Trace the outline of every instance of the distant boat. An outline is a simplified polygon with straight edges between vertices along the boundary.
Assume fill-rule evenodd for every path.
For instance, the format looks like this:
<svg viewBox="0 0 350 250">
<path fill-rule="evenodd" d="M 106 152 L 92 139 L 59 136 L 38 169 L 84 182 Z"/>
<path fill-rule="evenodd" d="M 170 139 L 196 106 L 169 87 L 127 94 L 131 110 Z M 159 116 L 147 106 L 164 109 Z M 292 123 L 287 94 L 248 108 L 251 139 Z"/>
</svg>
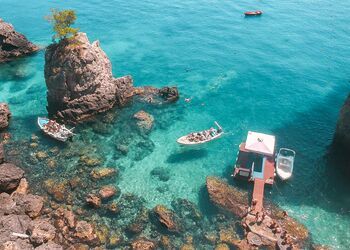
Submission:
<svg viewBox="0 0 350 250">
<path fill-rule="evenodd" d="M 66 125 L 62 125 L 53 120 L 51 120 L 47 118 L 42 117 L 38 117 L 37 122 L 38 125 L 43 132 L 47 135 L 57 140 L 64 142 L 71 137 L 75 134 L 71 131 L 75 128 L 69 129 L 64 126 Z"/>
<path fill-rule="evenodd" d="M 276 171 L 278 176 L 283 180 L 285 180 L 289 179 L 292 175 L 294 162 L 295 154 L 297 154 L 293 150 L 285 148 L 281 148 L 278 153 L 276 159 Z"/>
<path fill-rule="evenodd" d="M 215 124 L 217 127 L 217 129 L 212 128 L 207 130 L 205 130 L 198 132 L 194 132 L 187 135 L 181 137 L 177 139 L 177 142 L 182 145 L 194 145 L 203 144 L 213 140 L 217 139 L 222 136 L 224 132 L 222 128 L 216 121 Z"/>
<path fill-rule="evenodd" d="M 255 11 L 249 11 L 244 13 L 246 17 L 247 16 L 257 16 L 262 15 L 263 12 L 259 10 Z"/>
</svg>

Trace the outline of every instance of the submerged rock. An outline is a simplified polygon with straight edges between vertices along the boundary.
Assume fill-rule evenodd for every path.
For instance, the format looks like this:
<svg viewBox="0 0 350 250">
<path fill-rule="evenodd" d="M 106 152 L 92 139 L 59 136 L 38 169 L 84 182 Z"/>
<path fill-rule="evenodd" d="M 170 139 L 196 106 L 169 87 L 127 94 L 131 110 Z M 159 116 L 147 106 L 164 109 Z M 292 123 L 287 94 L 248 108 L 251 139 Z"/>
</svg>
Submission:
<svg viewBox="0 0 350 250">
<path fill-rule="evenodd" d="M 136 113 L 135 113 L 133 117 L 137 120 L 137 125 L 141 131 L 145 132 L 149 132 L 151 129 L 153 125 L 154 120 L 153 116 L 146 112 L 142 110 Z"/>
<path fill-rule="evenodd" d="M 0 103 L 0 132 L 3 129 L 7 128 L 9 124 L 9 120 L 11 116 L 10 109 L 9 111 L 9 106 L 5 103 Z M 0 20 L 0 26 L 1 24 L 1 18 Z M 1 34 L 0 37 L 1 39 Z M 1 48 L 1 45 L 0 47 Z M 1 52 L 1 49 L 0 50 Z"/>
<path fill-rule="evenodd" d="M 84 243 L 88 243 L 93 244 L 97 242 L 97 236 L 94 227 L 89 223 L 85 221 L 78 221 L 76 227 L 75 232 L 76 230 L 75 235 L 80 241 Z"/>
<path fill-rule="evenodd" d="M 117 193 L 117 189 L 113 186 L 104 186 L 99 190 L 99 194 L 101 198 L 101 199 L 105 200 L 110 198 L 116 195 Z"/>
<path fill-rule="evenodd" d="M 12 60 L 18 57 L 38 51 L 39 47 L 28 41 L 26 37 L 18 32 L 14 30 L 14 28 L 11 24 L 7 23 L 0 19 L 0 63 Z"/>
<path fill-rule="evenodd" d="M 169 180 L 170 179 L 170 175 L 169 171 L 165 168 L 161 167 L 157 167 L 155 168 L 150 172 L 151 176 L 157 177 L 159 180 L 165 182 Z"/>
<path fill-rule="evenodd" d="M 87 205 L 88 204 L 91 206 L 95 208 L 99 208 L 101 206 L 101 202 L 100 198 L 96 195 L 92 194 L 88 194 L 88 196 L 86 198 Z"/>
<path fill-rule="evenodd" d="M 24 174 L 24 171 L 20 168 L 10 163 L 4 163 L 0 165 L 0 192 L 8 192 L 13 190 L 16 189 L 20 182 Z"/>
<path fill-rule="evenodd" d="M 131 77 L 127 76 L 120 78 L 113 78 L 112 73 L 112 66 L 104 51 L 102 50 L 98 41 L 90 43 L 85 33 L 78 33 L 76 37 L 69 41 L 65 39 L 56 44 L 51 44 L 47 49 L 45 55 L 45 78 L 48 91 L 47 93 L 48 109 L 49 115 L 66 120 L 66 121 L 77 122 L 97 114 L 111 109 L 114 105 L 123 106 L 128 102 L 133 95 L 133 81 Z"/>
<path fill-rule="evenodd" d="M 117 169 L 113 168 L 96 168 L 91 171 L 90 175 L 94 180 L 98 180 L 110 177 L 116 176 L 118 173 Z"/>
<path fill-rule="evenodd" d="M 152 250 L 156 249 L 157 246 L 155 241 L 144 238 L 140 238 L 135 240 L 131 243 L 131 249 L 134 250 Z"/>
<path fill-rule="evenodd" d="M 162 205 L 157 205 L 153 210 L 155 216 L 159 223 L 164 227 L 170 232 L 179 232 L 180 230 L 179 220 L 174 211 L 171 210 Z"/>
</svg>

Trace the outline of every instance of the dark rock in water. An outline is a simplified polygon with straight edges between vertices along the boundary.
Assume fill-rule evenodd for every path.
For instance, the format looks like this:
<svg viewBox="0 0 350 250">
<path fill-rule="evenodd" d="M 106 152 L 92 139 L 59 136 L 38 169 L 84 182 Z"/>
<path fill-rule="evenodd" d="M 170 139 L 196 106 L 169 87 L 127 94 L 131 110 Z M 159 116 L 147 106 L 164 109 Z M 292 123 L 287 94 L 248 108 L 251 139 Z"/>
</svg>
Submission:
<svg viewBox="0 0 350 250">
<path fill-rule="evenodd" d="M 151 176 L 155 176 L 156 177 L 161 181 L 165 182 L 169 180 L 170 179 L 170 175 L 169 171 L 165 168 L 161 167 L 157 167 L 155 168 L 150 172 Z"/>
<path fill-rule="evenodd" d="M 178 90 L 176 87 L 164 87 L 159 90 L 159 92 L 160 96 L 165 100 L 168 102 L 174 102 L 178 100 L 179 99 L 179 95 Z"/>
<path fill-rule="evenodd" d="M 90 205 L 95 208 L 99 208 L 101 205 L 101 201 L 99 197 L 93 194 L 88 194 L 86 198 L 86 202 Z"/>
<path fill-rule="evenodd" d="M 24 174 L 24 171 L 20 168 L 10 163 L 4 163 L 0 165 L 0 192 L 8 192 L 13 190 L 17 188 L 18 185 Z"/>
<path fill-rule="evenodd" d="M 54 226 L 50 223 L 49 219 L 37 219 L 32 221 L 31 222 L 28 229 L 28 230 L 30 234 L 30 241 L 35 245 L 40 245 L 54 239 L 56 235 L 56 230 Z"/>
<path fill-rule="evenodd" d="M 5 160 L 5 155 L 4 148 L 2 143 L 0 143 L 0 164 L 2 164 Z"/>
<path fill-rule="evenodd" d="M 176 215 L 175 212 L 169 209 L 162 205 L 157 205 L 153 210 L 153 212 L 158 222 L 165 228 L 170 232 L 176 232 L 174 233 L 180 232 L 180 228 L 179 219 Z"/>
<path fill-rule="evenodd" d="M 153 250 L 157 248 L 157 245 L 155 241 L 144 238 L 140 238 L 135 240 L 131 243 L 131 249 L 134 250 Z"/>
<path fill-rule="evenodd" d="M 7 23 L 0 19 L 0 63 L 12 60 L 18 57 L 38 51 L 39 47 L 28 41 L 25 36 L 21 34 L 14 30 L 14 28 L 11 24 Z"/>
<path fill-rule="evenodd" d="M 78 221 L 76 226 L 75 233 L 75 237 L 77 237 L 81 242 L 89 244 L 95 244 L 97 241 L 97 237 L 95 229 L 91 224 L 85 221 Z"/>
<path fill-rule="evenodd" d="M 140 213 L 137 216 L 133 222 L 129 225 L 128 224 L 127 231 L 130 233 L 134 234 L 138 234 L 142 232 L 146 226 L 146 225 L 149 220 L 149 214 L 147 209 L 141 209 Z"/>
<path fill-rule="evenodd" d="M 341 109 L 338 120 L 335 134 L 334 139 L 335 143 L 348 149 L 350 149 L 350 98 L 350 94 L 345 101 Z"/>
<path fill-rule="evenodd" d="M 117 189 L 113 186 L 104 186 L 99 190 L 99 194 L 101 198 L 101 199 L 105 200 L 111 198 L 117 194 Z"/>
<path fill-rule="evenodd" d="M 112 75 L 112 67 L 109 60 L 97 41 L 90 43 L 85 33 L 78 33 L 74 40 L 69 41 L 63 40 L 57 44 L 53 44 L 48 47 L 45 54 L 45 78 L 48 91 L 47 93 L 48 109 L 49 115 L 69 121 L 74 122 L 78 122 L 92 116 L 110 109 L 115 105 L 124 106 L 130 99 L 133 95 L 133 79 L 129 76 L 115 79 Z"/>
<path fill-rule="evenodd" d="M 7 128 L 9 124 L 9 120 L 11 116 L 10 109 L 9 111 L 9 106 L 5 103 L 0 103 L 0 132 L 3 129 Z M 1 22 L 0 24 L 1 26 Z M 1 39 L 1 35 L 0 37 Z M 1 49 L 1 45 L 0 47 Z"/>
<path fill-rule="evenodd" d="M 216 205 L 221 208 L 239 217 L 243 217 L 247 214 L 249 201 L 248 198 L 248 193 L 240 191 L 233 187 L 228 185 L 225 181 L 215 177 L 207 177 L 206 181 L 206 185 L 210 200 Z"/>
</svg>

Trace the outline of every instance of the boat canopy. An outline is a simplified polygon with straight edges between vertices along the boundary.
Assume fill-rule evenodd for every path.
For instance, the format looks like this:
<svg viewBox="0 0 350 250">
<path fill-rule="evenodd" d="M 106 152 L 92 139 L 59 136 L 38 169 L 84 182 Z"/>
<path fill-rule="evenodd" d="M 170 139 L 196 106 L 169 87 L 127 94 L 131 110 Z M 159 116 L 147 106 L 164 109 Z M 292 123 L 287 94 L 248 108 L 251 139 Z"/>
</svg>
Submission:
<svg viewBox="0 0 350 250">
<path fill-rule="evenodd" d="M 266 134 L 249 131 L 247 137 L 247 139 L 245 145 L 246 150 L 248 150 L 257 153 L 269 156 L 271 156 L 274 154 L 275 142 L 275 136 Z"/>
</svg>

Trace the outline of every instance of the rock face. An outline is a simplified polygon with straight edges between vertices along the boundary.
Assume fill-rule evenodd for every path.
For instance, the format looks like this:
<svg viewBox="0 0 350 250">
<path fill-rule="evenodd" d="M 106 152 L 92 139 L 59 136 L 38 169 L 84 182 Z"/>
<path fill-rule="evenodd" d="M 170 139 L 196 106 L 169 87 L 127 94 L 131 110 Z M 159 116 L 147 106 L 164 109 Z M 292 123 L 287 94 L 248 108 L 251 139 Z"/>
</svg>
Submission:
<svg viewBox="0 0 350 250">
<path fill-rule="evenodd" d="M 13 164 L 9 163 L 4 163 L 0 165 L 0 192 L 6 192 L 14 190 L 19 184 L 24 174 L 24 171 Z"/>
<path fill-rule="evenodd" d="M 0 63 L 12 60 L 18 57 L 38 51 L 39 47 L 28 41 L 25 36 L 21 34 L 14 30 L 14 28 L 11 24 L 7 23 L 0 19 Z"/>
<path fill-rule="evenodd" d="M 0 132 L 3 129 L 7 128 L 9 124 L 9 120 L 11 115 L 8 105 L 5 103 L 0 103 Z M 1 36 L 0 34 L 0 38 L 1 40 Z"/>
<path fill-rule="evenodd" d="M 47 49 L 45 55 L 45 78 L 48 91 L 47 94 L 48 107 L 47 108 L 50 116 L 63 119 L 67 121 L 75 122 L 83 120 L 98 113 L 103 112 L 111 108 L 115 105 L 121 106 L 125 105 L 133 94 L 133 81 L 131 77 L 127 76 L 120 78 L 113 78 L 111 63 L 97 41 L 90 43 L 85 33 L 78 33 L 74 42 L 63 40 L 59 43 L 50 45 Z"/>
</svg>

